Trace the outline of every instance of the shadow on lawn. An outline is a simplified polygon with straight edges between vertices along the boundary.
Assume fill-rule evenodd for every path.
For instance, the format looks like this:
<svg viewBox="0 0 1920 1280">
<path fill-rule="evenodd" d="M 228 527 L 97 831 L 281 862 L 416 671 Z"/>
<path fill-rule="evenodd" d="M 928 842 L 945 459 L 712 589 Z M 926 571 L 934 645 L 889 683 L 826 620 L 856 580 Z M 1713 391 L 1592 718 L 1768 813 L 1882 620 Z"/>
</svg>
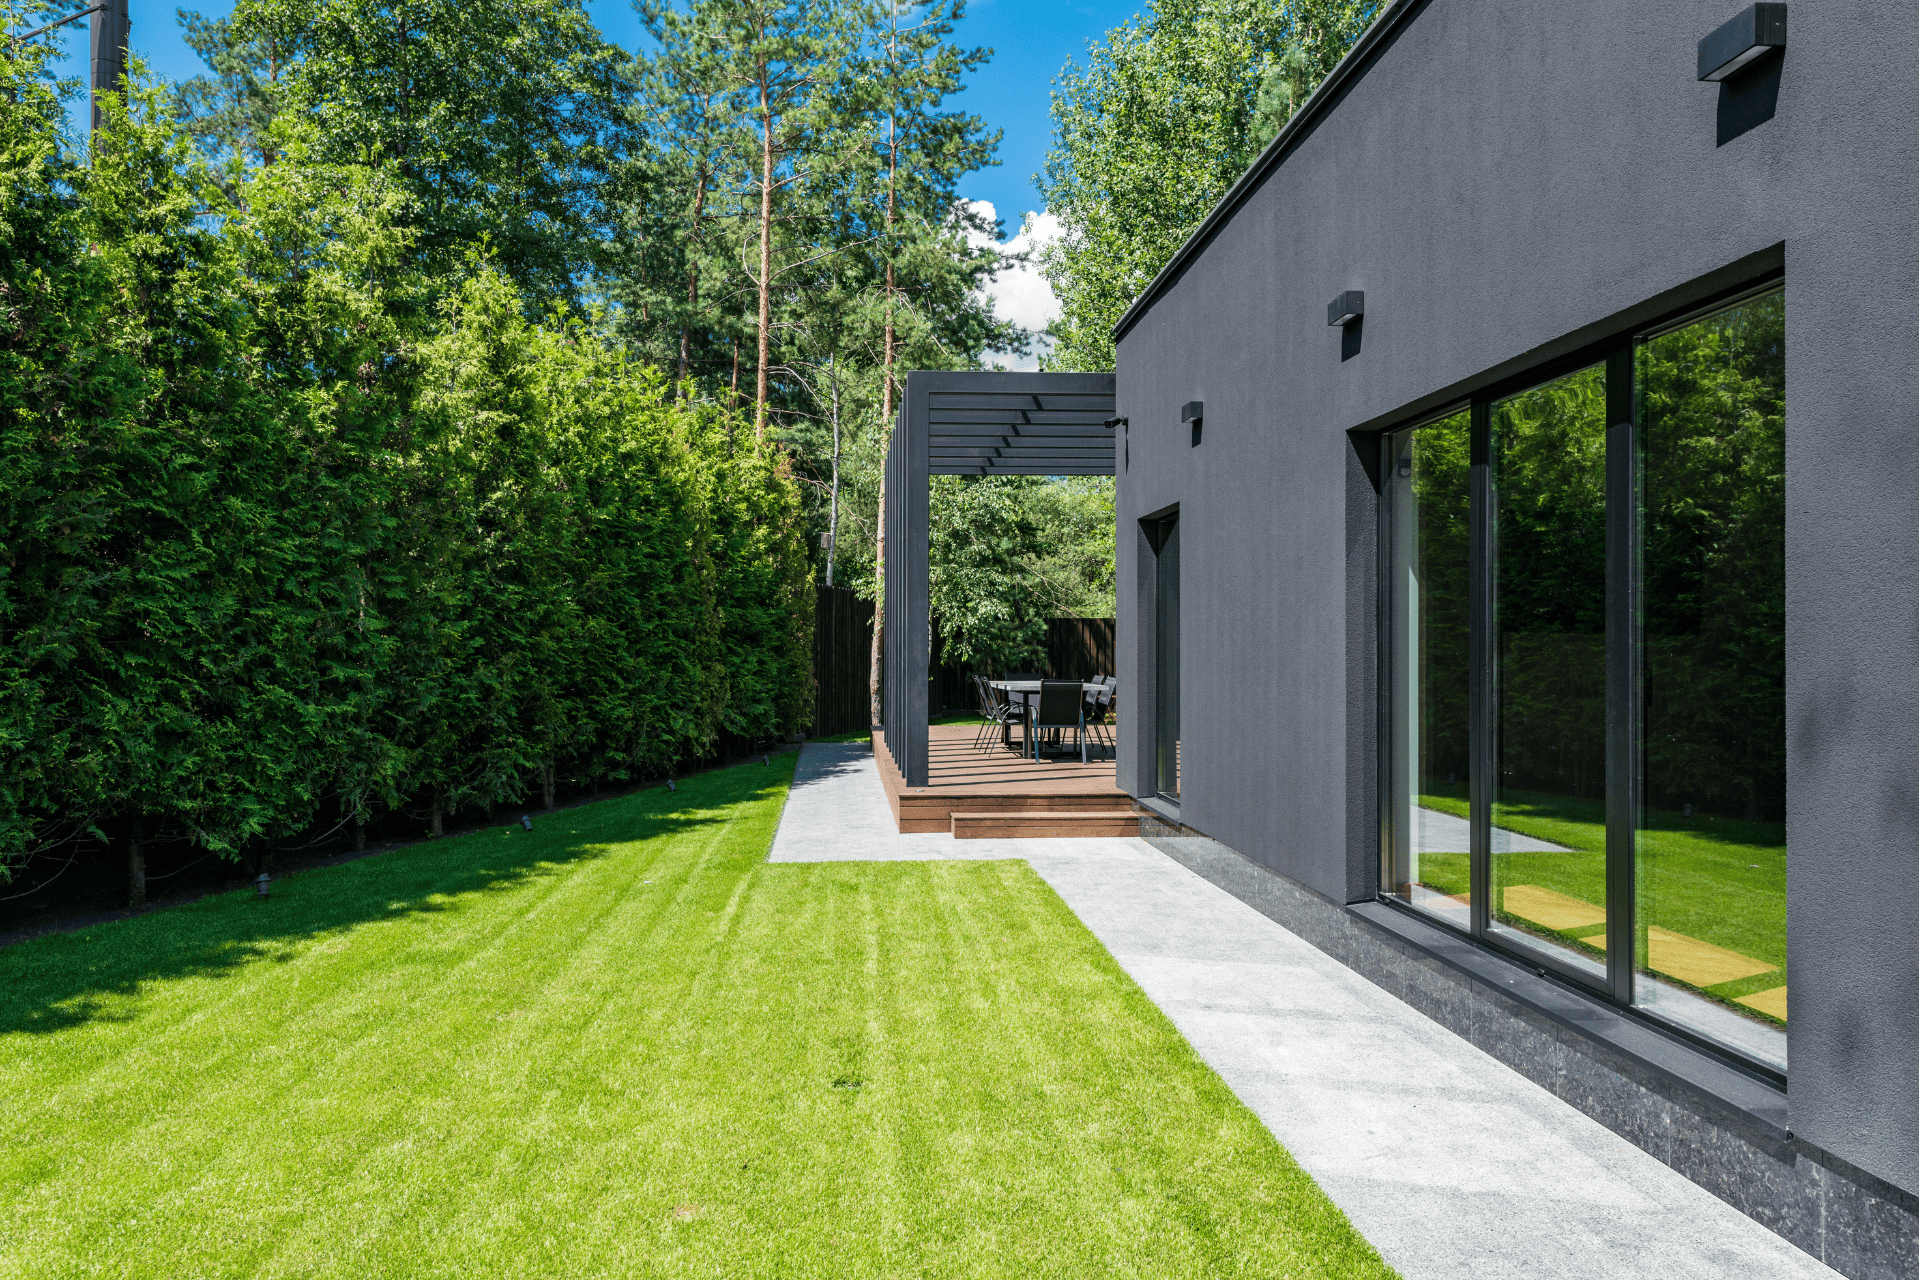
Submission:
<svg viewBox="0 0 1920 1280">
<path fill-rule="evenodd" d="M 671 835 L 726 821 L 728 807 L 764 796 L 787 776 L 788 764 L 736 766 L 687 779 L 676 793 L 656 789 L 537 817 L 533 834 L 496 827 L 276 880 L 272 897 L 261 902 L 251 890 L 216 895 L 173 909 L 22 942 L 0 952 L 0 1034 L 56 1032 L 90 1022 L 131 1020 L 137 1012 L 128 1005 L 151 983 L 228 974 L 250 964 L 294 961 L 307 940 L 362 924 L 454 910 L 462 897 L 508 891 L 606 855 L 611 845 Z"/>
</svg>

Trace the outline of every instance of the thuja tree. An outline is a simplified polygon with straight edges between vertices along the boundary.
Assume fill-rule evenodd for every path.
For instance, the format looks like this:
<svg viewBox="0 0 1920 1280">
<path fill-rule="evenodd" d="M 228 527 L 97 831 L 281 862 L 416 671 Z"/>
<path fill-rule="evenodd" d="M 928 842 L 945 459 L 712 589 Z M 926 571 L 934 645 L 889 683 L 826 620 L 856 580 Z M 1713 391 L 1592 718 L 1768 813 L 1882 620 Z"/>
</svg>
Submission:
<svg viewBox="0 0 1920 1280">
<path fill-rule="evenodd" d="M 0 348 L 0 628 L 0 866 L 83 829 L 125 844 L 135 884 L 142 840 L 185 839 L 230 857 L 261 852 L 299 832 L 358 823 L 397 806 L 421 815 L 552 791 L 554 781 L 627 777 L 709 749 L 723 725 L 758 735 L 801 726 L 805 715 L 806 561 L 790 526 L 798 498 L 778 459 L 715 409 L 698 414 L 669 400 L 658 377 L 633 368 L 595 322 L 526 318 L 523 294 L 480 253 L 424 282 L 406 212 L 412 189 L 390 166 L 326 163 L 297 129 L 277 124 L 275 164 L 213 178 L 151 92 L 112 112 L 90 167 L 78 168 L 58 148 L 59 109 L 27 54 L 3 64 L 11 92 L 0 96 L 0 282 L 8 327 Z"/>
<path fill-rule="evenodd" d="M 32 849 L 41 838 L 124 818 L 136 849 L 147 819 L 227 853 L 253 838 L 304 826 L 350 754 L 341 747 L 357 694 L 342 670 L 378 671 L 379 637 L 350 624 L 364 550 L 379 536 L 380 478 L 367 467 L 395 415 L 377 313 L 329 257 L 378 256 L 378 232 L 354 216 L 352 182 L 290 190 L 291 168 L 260 188 L 247 216 L 206 217 L 232 209 L 148 92 L 112 112 L 89 167 L 56 172 L 50 122 L 27 115 L 37 95 L 24 83 L 9 128 L 7 175 L 40 225 L 14 224 L 10 291 L 27 303 L 10 355 L 20 394 L 7 396 L 5 537 L 10 565 L 4 686 L 15 724 L 38 708 L 58 732 L 28 734 L 12 743 L 20 777 L 42 779 L 38 795 L 10 795 L 11 852 Z"/>
</svg>

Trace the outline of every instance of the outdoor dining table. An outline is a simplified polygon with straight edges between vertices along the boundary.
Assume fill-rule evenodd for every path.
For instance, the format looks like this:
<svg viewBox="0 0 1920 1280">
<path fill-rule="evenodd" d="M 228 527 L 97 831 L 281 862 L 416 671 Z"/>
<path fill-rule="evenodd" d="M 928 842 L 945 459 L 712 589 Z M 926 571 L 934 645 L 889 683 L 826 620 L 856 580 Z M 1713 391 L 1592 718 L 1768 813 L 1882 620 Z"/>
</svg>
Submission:
<svg viewBox="0 0 1920 1280">
<path fill-rule="evenodd" d="M 1021 697 L 1024 709 L 1028 712 L 1025 719 L 1031 721 L 1031 698 L 1040 692 L 1043 681 L 1037 680 L 1014 681 L 1002 680 L 988 681 L 992 687 Z M 1082 682 L 1083 696 L 1103 690 L 1104 684 L 1089 682 Z M 1002 722 L 1003 745 L 1011 749 L 1011 724 Z"/>
</svg>

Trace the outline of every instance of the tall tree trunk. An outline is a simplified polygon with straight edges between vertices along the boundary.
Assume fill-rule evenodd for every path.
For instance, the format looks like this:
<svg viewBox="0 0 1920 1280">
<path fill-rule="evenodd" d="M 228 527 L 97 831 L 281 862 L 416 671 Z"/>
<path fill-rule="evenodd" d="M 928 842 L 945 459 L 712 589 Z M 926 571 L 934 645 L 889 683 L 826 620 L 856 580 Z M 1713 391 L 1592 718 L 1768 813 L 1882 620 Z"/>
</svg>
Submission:
<svg viewBox="0 0 1920 1280">
<path fill-rule="evenodd" d="M 763 129 L 760 225 L 760 256 L 758 302 L 758 341 L 755 426 L 756 439 L 764 438 L 768 397 L 768 377 L 770 357 L 771 291 L 771 239 L 773 172 L 773 153 L 771 111 L 765 59 L 759 63 L 759 82 Z"/>
<path fill-rule="evenodd" d="M 831 459 L 830 502 L 828 539 L 826 565 L 826 582 L 829 587 L 834 586 L 834 570 L 837 536 L 838 494 L 840 479 L 840 455 L 841 451 L 840 408 L 838 389 L 836 356 L 829 359 L 829 372 L 832 394 L 832 409 L 833 449 Z"/>
<path fill-rule="evenodd" d="M 365 851 L 365 836 L 366 830 L 364 822 L 356 821 L 353 824 L 353 838 L 352 847 L 354 852 Z"/>
<path fill-rule="evenodd" d="M 876 591 L 873 630 L 871 643 L 869 687 L 870 701 L 870 725 L 882 724 L 882 701 L 881 697 L 883 638 L 885 619 L 885 595 L 884 584 L 886 541 L 886 488 L 883 480 L 880 495 L 876 527 Z"/>
<path fill-rule="evenodd" d="M 443 792 L 436 790 L 433 797 L 431 813 L 431 837 L 436 839 L 441 837 L 444 833 L 444 813 L 445 809 Z"/>
<path fill-rule="evenodd" d="M 737 410 L 738 400 L 739 365 L 739 342 L 736 336 L 732 342 L 732 372 L 730 384 L 730 409 Z"/>
<path fill-rule="evenodd" d="M 889 149 L 885 248 L 886 260 L 885 270 L 883 349 L 882 431 L 891 431 L 894 411 L 894 367 L 896 343 L 894 316 L 896 285 L 895 269 L 892 257 L 892 236 L 896 217 L 897 164 L 898 158 L 897 117 L 889 112 Z"/>
<path fill-rule="evenodd" d="M 128 906 L 136 908 L 145 905 L 147 898 L 147 881 L 144 854 L 144 834 L 142 821 L 136 818 L 129 829 L 127 845 Z"/>
<path fill-rule="evenodd" d="M 688 308 L 690 315 L 698 307 L 698 250 L 702 237 L 702 221 L 707 170 L 704 157 L 698 168 L 696 196 L 692 219 L 692 252 L 694 256 L 689 266 Z M 689 333 L 688 325 L 681 325 L 678 382 L 684 385 L 689 378 L 690 366 Z"/>
<path fill-rule="evenodd" d="M 884 445 L 890 438 L 894 415 L 894 388 L 893 369 L 895 342 L 893 307 L 896 284 L 892 257 L 892 232 L 896 216 L 898 141 L 897 115 L 889 111 L 889 155 L 887 197 L 886 288 L 884 299 L 884 324 L 881 438 Z M 869 677 L 870 724 L 882 723 L 881 700 L 885 614 L 886 530 L 886 494 L 884 465 L 876 528 L 876 594 Z M 897 54 L 897 33 L 889 40 L 889 60 Z M 890 15 L 897 28 L 897 7 L 890 5 Z"/>
<path fill-rule="evenodd" d="M 555 771 L 554 766 L 550 760 L 542 767 L 543 810 L 551 811 L 554 807 L 555 799 Z"/>
</svg>

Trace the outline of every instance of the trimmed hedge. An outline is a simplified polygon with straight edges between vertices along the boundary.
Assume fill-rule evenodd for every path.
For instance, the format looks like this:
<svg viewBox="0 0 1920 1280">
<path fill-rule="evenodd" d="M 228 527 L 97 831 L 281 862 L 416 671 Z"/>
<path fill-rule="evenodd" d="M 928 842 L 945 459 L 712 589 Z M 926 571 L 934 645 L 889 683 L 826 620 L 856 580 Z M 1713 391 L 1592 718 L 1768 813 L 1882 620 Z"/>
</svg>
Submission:
<svg viewBox="0 0 1920 1280">
<path fill-rule="evenodd" d="M 417 279 L 395 214 L 403 197 L 381 168 L 317 165 L 292 138 L 283 161 L 219 187 L 150 94 L 116 118 L 91 167 L 80 167 L 58 149 L 59 109 L 25 54 L 0 66 L 0 494 L 0 865 L 117 818 L 182 832 L 221 853 L 412 802 L 434 809 L 536 796 L 555 779 L 621 779 L 708 751 L 721 731 L 761 737 L 802 727 L 810 711 L 811 591 L 798 492 L 781 455 L 711 407 L 675 402 L 656 373 L 630 363 L 595 321 L 527 317 L 510 283 L 481 253 L 457 281 Z"/>
</svg>

